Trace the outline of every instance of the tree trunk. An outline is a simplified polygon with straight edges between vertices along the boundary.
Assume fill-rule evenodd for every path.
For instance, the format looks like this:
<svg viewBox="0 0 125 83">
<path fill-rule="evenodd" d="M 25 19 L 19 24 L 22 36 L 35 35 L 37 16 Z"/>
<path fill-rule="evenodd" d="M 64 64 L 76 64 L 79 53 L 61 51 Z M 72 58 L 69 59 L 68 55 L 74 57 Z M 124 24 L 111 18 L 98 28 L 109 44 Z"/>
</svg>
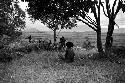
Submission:
<svg viewBox="0 0 125 83">
<path fill-rule="evenodd" d="M 96 30 L 97 34 L 97 46 L 99 54 L 100 59 L 101 58 L 104 57 L 104 52 L 102 46 L 101 35 L 101 31 L 100 18 L 100 12 L 101 0 L 99 0 L 98 15 L 97 22 L 97 32 Z"/>
<path fill-rule="evenodd" d="M 97 33 L 97 47 L 100 57 L 104 57 L 104 52 L 102 47 L 101 34 L 101 30 L 98 30 Z"/>
<path fill-rule="evenodd" d="M 110 54 L 110 51 L 113 43 L 113 39 L 112 35 L 114 30 L 114 26 L 115 24 L 113 19 L 109 19 L 108 32 L 107 33 L 105 47 L 105 52 L 106 54 Z"/>
<path fill-rule="evenodd" d="M 54 45 L 56 42 L 56 29 L 52 30 L 54 31 Z"/>
</svg>

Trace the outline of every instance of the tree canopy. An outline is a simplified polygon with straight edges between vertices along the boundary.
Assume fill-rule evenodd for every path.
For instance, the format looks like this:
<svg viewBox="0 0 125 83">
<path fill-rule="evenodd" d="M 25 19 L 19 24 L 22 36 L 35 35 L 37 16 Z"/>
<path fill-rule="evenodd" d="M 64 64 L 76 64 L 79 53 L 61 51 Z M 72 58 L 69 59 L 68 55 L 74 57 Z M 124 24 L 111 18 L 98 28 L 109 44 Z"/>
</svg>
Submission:
<svg viewBox="0 0 125 83">
<path fill-rule="evenodd" d="M 61 29 L 66 28 L 71 28 L 76 26 L 76 22 L 75 20 L 65 16 L 64 12 L 63 11 L 65 10 L 61 9 L 60 9 L 59 5 L 55 2 L 57 1 L 51 0 L 25 0 L 27 1 L 29 2 L 28 7 L 29 5 L 28 13 L 33 20 L 39 20 L 44 24 L 46 25 L 53 30 L 55 27 L 55 26 L 60 25 L 61 25 Z M 25 1 L 23 0 L 21 0 L 23 1 Z"/>
<path fill-rule="evenodd" d="M 43 21 L 46 17 L 50 17 L 51 13 L 53 15 L 55 19 L 62 20 L 60 21 L 68 20 L 73 17 L 74 18 L 83 22 L 89 26 L 93 29 L 95 30 L 97 30 L 93 27 L 96 26 L 96 22 L 90 18 L 87 14 L 88 11 L 89 13 L 90 8 L 93 8 L 93 9 L 92 9 L 95 14 L 96 19 L 97 18 L 96 9 L 94 9 L 95 7 L 92 6 L 96 6 L 97 2 L 98 1 L 84 0 L 26 0 L 24 1 L 28 1 L 29 4 L 28 5 L 29 7 L 28 12 L 31 17 L 32 18 Z M 82 18 L 84 18 L 82 19 L 80 19 L 79 16 Z M 25 0 L 21 0 L 23 1 Z M 82 20 L 84 19 L 84 21 Z"/>
<path fill-rule="evenodd" d="M 16 1 L 14 0 L 1 0 L 0 5 L 0 33 L 1 31 L 0 35 L 4 35 L 3 34 L 10 36 L 16 36 L 17 34 L 20 35 L 17 33 L 21 33 L 19 30 L 25 27 L 25 19 L 24 21 L 25 17 L 25 12 L 19 7 L 18 2 L 17 0 Z"/>
<path fill-rule="evenodd" d="M 106 10 L 106 12 L 104 12 L 105 15 L 111 19 L 112 15 L 113 17 L 117 17 L 116 16 L 120 9 L 122 9 L 123 13 L 125 10 L 125 5 L 123 0 L 114 0 L 114 2 L 112 8 L 110 6 L 109 0 L 105 0 L 104 4 L 105 3 L 106 4 L 105 9 L 104 8 L 104 6 L 102 0 L 21 0 L 23 1 L 27 1 L 29 2 L 28 6 L 29 6 L 28 12 L 31 16 L 33 18 L 38 20 L 39 18 L 41 21 L 45 18 L 50 16 L 50 14 L 53 14 L 54 18 L 62 20 L 67 20 L 71 17 L 72 19 L 72 17 L 80 21 L 81 21 L 90 27 L 95 31 L 97 31 L 98 27 L 96 26 L 100 25 L 98 23 L 100 19 L 99 16 L 100 18 L 99 12 L 100 10 L 99 6 L 101 5 L 103 8 L 103 10 Z M 92 13 L 94 15 L 95 19 L 92 19 L 88 14 L 88 13 Z M 118 2 L 118 5 L 115 3 Z M 116 10 L 115 7 L 115 6 L 117 6 Z M 106 13 L 107 12 L 107 15 Z"/>
</svg>

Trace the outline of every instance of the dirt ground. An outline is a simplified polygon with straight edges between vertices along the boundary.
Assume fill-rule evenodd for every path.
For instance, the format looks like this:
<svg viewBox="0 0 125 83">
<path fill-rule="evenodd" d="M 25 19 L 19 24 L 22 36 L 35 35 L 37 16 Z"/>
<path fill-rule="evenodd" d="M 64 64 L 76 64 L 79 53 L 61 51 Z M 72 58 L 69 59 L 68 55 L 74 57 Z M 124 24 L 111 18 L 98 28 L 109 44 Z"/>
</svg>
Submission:
<svg viewBox="0 0 125 83">
<path fill-rule="evenodd" d="M 39 53 L 33 52 L 29 54 L 25 54 L 22 58 L 14 60 L 10 63 L 0 63 L 0 83 L 125 83 L 125 66 L 124 64 L 120 64 L 112 63 L 108 61 L 101 61 L 84 58 L 75 57 L 75 61 L 71 63 L 67 63 L 63 61 L 58 58 L 59 53 L 55 52 L 40 51 Z M 76 54 L 76 55 L 80 56 L 77 54 Z"/>
</svg>

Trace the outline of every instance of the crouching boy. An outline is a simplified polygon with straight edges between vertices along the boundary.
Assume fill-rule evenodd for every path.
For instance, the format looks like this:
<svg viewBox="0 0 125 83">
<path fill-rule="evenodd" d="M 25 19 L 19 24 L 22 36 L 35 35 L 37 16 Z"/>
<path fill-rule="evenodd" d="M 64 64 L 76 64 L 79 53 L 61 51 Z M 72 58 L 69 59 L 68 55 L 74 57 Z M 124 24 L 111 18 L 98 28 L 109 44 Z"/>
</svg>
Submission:
<svg viewBox="0 0 125 83">
<path fill-rule="evenodd" d="M 66 47 L 65 60 L 67 62 L 73 62 L 74 60 L 74 58 L 75 54 L 73 50 L 73 46 L 74 46 L 72 42 L 67 42 L 66 45 L 67 49 Z"/>
</svg>

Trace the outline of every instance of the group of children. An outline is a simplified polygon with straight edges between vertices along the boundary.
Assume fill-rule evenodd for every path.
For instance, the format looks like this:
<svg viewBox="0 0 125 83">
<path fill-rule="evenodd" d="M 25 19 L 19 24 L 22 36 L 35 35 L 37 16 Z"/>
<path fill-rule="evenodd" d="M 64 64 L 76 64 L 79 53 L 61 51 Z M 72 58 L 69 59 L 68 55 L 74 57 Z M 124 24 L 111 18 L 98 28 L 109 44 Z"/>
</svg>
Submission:
<svg viewBox="0 0 125 83">
<path fill-rule="evenodd" d="M 61 40 L 60 41 L 61 47 L 66 47 L 65 56 L 66 57 L 61 57 L 61 59 L 67 62 L 73 62 L 74 60 L 74 58 L 75 54 L 73 50 L 73 46 L 74 46 L 72 42 L 66 42 L 65 44 L 65 40 L 66 41 L 64 37 L 63 37 L 59 39 Z M 31 34 L 28 38 L 30 43 L 31 43 L 31 38 L 32 40 Z"/>
</svg>

